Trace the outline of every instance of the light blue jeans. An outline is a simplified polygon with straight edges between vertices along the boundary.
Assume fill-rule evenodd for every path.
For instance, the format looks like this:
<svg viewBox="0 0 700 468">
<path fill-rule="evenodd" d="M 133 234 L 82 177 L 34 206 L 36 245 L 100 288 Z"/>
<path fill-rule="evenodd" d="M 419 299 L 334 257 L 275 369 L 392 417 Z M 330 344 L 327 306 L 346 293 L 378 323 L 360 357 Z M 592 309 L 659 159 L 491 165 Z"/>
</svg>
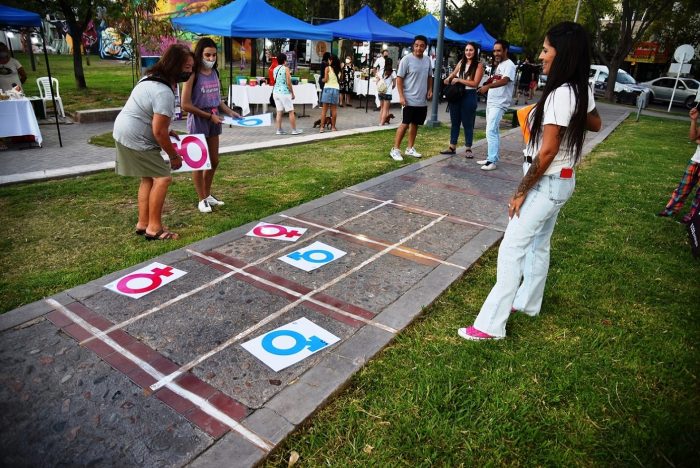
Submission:
<svg viewBox="0 0 700 468">
<path fill-rule="evenodd" d="M 475 329 L 501 338 L 506 335 L 506 323 L 513 308 L 530 316 L 539 315 L 549 266 L 550 252 L 550 239 L 560 210 L 573 193 L 575 185 L 575 177 L 563 179 L 556 175 L 542 177 L 535 187 L 529 191 L 520 211 L 520 216 L 511 218 L 500 246 L 497 264 L 497 281 L 484 303 L 474 323 Z M 530 164 L 524 164 L 525 171 Z"/>
<path fill-rule="evenodd" d="M 497 107 L 493 106 L 489 107 L 487 102 L 486 113 L 486 127 L 487 149 L 487 160 L 493 163 L 497 163 L 499 159 L 500 137 L 499 132 L 500 122 L 507 108 L 508 107 Z"/>
</svg>

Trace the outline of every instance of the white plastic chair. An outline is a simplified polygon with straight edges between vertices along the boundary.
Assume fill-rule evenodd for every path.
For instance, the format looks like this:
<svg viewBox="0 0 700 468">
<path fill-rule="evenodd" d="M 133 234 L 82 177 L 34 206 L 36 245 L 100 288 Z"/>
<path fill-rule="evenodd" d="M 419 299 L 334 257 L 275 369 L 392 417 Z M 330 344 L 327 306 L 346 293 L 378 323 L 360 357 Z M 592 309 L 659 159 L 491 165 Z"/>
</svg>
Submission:
<svg viewBox="0 0 700 468">
<path fill-rule="evenodd" d="M 313 75 L 315 80 L 316 88 L 319 98 L 320 100 L 321 90 L 322 92 L 320 85 L 320 74 L 316 74 L 314 73 Z"/>
<path fill-rule="evenodd" d="M 36 80 L 40 95 L 44 105 L 44 109 L 46 110 L 46 102 L 52 102 L 51 92 L 51 88 L 49 85 L 49 81 L 48 77 L 41 77 Z M 57 79 L 52 77 L 51 81 L 54 91 L 54 97 L 57 107 L 56 112 L 60 112 L 60 117 L 65 117 L 65 113 L 59 91 L 59 83 Z"/>
</svg>

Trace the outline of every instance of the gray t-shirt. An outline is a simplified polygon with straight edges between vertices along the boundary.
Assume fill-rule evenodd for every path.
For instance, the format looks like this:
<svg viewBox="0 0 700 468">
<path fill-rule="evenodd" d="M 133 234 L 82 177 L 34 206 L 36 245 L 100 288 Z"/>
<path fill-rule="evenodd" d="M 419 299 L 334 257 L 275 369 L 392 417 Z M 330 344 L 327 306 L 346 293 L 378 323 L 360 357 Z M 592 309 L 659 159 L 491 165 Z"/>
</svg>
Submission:
<svg viewBox="0 0 700 468">
<path fill-rule="evenodd" d="M 427 106 L 428 78 L 430 74 L 431 64 L 430 58 L 425 53 L 421 59 L 417 58 L 414 54 L 409 54 L 400 61 L 397 72 L 397 76 L 403 79 L 404 96 L 406 100 L 406 105 L 411 106 L 423 107 Z"/>
<path fill-rule="evenodd" d="M 152 81 L 142 81 L 134 88 L 124 107 L 115 120 L 113 132 L 114 139 L 124 146 L 136 150 L 150 150 L 159 147 L 152 130 L 153 114 L 160 114 L 172 118 L 175 106 L 175 96 L 172 89 L 163 83 Z"/>
</svg>

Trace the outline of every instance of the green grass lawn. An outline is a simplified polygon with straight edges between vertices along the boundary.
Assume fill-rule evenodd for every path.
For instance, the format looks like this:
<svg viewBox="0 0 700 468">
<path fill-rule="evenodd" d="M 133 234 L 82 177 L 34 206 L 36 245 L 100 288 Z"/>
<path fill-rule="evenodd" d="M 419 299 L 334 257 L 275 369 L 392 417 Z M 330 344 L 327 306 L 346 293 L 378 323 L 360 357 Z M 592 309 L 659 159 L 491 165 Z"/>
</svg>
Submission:
<svg viewBox="0 0 700 468">
<path fill-rule="evenodd" d="M 268 460 L 267 466 L 285 466 L 292 451 L 299 453 L 301 466 L 698 466 L 700 462 L 700 409 L 699 362 L 700 262 L 691 258 L 684 227 L 673 220 L 656 218 L 679 179 L 695 146 L 687 142 L 687 123 L 645 118 L 638 125 L 629 119 L 589 157 L 583 169 L 578 171 L 576 193 L 561 214 L 552 241 L 551 267 L 541 315 L 534 319 L 521 314 L 510 319 L 507 339 L 499 342 L 466 342 L 455 334 L 458 327 L 471 324 L 495 280 L 497 251 L 493 248 L 479 262 L 352 379 L 350 386 L 292 436 Z"/>
<path fill-rule="evenodd" d="M 412 162 L 396 163 L 387 156 L 392 144 L 394 132 L 390 130 L 316 143 L 247 152 L 222 157 L 214 184 L 214 193 L 227 203 L 210 215 L 202 215 L 196 208 L 196 194 L 188 173 L 175 175 L 166 200 L 163 222 L 181 235 L 181 240 L 169 242 L 148 242 L 133 234 L 137 209 L 136 205 L 137 179 L 120 177 L 111 172 L 70 179 L 0 187 L 0 224 L 4 227 L 0 242 L 0 261 L 4 268 L 0 277 L 0 313 L 78 285 L 177 248 L 366 180 Z M 449 127 L 420 129 L 420 149 L 427 154 L 437 154 L 449 139 Z M 102 144 L 110 145 L 111 135 L 101 135 Z M 483 138 L 483 131 L 477 131 L 474 138 Z"/>
</svg>

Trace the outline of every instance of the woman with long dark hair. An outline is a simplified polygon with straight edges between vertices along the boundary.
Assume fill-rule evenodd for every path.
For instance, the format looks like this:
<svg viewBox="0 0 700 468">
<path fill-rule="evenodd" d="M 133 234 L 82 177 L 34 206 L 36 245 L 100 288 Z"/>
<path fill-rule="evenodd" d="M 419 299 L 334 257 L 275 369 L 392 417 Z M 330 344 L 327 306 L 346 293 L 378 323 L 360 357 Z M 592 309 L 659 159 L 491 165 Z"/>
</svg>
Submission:
<svg viewBox="0 0 700 468">
<path fill-rule="evenodd" d="M 231 109 L 221 99 L 219 75 L 217 68 L 217 50 L 216 43 L 210 38 L 206 37 L 199 40 L 195 48 L 193 74 L 183 87 L 182 98 L 182 109 L 188 112 L 187 125 L 187 131 L 191 134 L 204 134 L 207 143 L 211 165 L 211 170 L 193 171 L 192 176 L 199 202 L 197 207 L 201 213 L 210 213 L 213 207 L 225 204 L 211 194 L 211 188 L 215 172 L 219 163 L 219 136 L 222 132 L 222 120 L 220 112 L 233 117 L 241 117 Z"/>
<path fill-rule="evenodd" d="M 376 76 L 378 97 L 380 101 L 380 114 L 379 121 L 380 125 L 388 125 L 390 122 L 392 114 L 390 113 L 390 109 L 392 97 L 392 91 L 396 84 L 396 74 L 393 68 L 393 60 L 389 57 L 384 58 L 384 68 L 382 72 L 378 71 Z"/>
<path fill-rule="evenodd" d="M 337 108 L 339 100 L 339 83 L 338 78 L 341 72 L 339 58 L 335 55 L 331 55 L 329 63 L 325 70 L 325 74 L 322 78 L 324 85 L 320 101 L 322 105 L 322 112 L 320 133 L 324 133 L 325 129 L 323 122 L 329 108 L 331 112 L 331 130 L 336 131 Z"/>
<path fill-rule="evenodd" d="M 479 60 L 479 51 L 478 44 L 470 41 L 465 47 L 463 56 L 458 63 L 454 70 L 444 81 L 445 85 L 459 85 L 464 86 L 465 90 L 461 100 L 449 103 L 449 107 L 451 123 L 450 142 L 448 149 L 441 151 L 441 154 L 455 154 L 461 126 L 464 130 L 466 151 L 464 156 L 469 159 L 473 158 L 471 147 L 473 140 L 473 134 L 477 105 L 477 95 L 476 90 L 483 76 L 484 70 Z"/>
<path fill-rule="evenodd" d="M 119 175 L 137 177 L 141 178 L 138 194 L 138 220 L 136 224 L 136 234 L 144 236 L 146 240 L 163 240 L 178 239 L 178 234 L 167 230 L 162 224 L 162 211 L 168 188 L 172 180 L 171 169 L 179 169 L 182 165 L 182 160 L 171 143 L 170 136 L 178 136 L 169 129 L 175 106 L 175 91 L 177 83 L 186 81 L 191 77 L 194 61 L 192 52 L 185 46 L 177 44 L 169 47 L 158 62 L 146 72 L 147 76 L 137 83 L 125 105 L 115 120 L 113 132 L 117 153 L 115 170 Z M 169 162 L 164 161 L 160 154 L 162 149 L 168 156 Z"/>
<path fill-rule="evenodd" d="M 560 210 L 572 194 L 575 186 L 575 167 L 581 156 L 586 130 L 599 131 L 601 123 L 588 82 L 590 63 L 590 42 L 588 34 L 581 25 L 571 22 L 564 22 L 556 25 L 547 32 L 540 57 L 548 80 L 541 98 L 528 117 L 529 140 L 526 147 L 523 167 L 525 174 L 508 205 L 510 218 L 498 255 L 497 280 L 472 326 L 458 329 L 459 336 L 469 340 L 502 339 L 506 334 L 506 323 L 512 312 L 521 312 L 533 317 L 539 314 L 549 265 L 550 239 Z"/>
</svg>

